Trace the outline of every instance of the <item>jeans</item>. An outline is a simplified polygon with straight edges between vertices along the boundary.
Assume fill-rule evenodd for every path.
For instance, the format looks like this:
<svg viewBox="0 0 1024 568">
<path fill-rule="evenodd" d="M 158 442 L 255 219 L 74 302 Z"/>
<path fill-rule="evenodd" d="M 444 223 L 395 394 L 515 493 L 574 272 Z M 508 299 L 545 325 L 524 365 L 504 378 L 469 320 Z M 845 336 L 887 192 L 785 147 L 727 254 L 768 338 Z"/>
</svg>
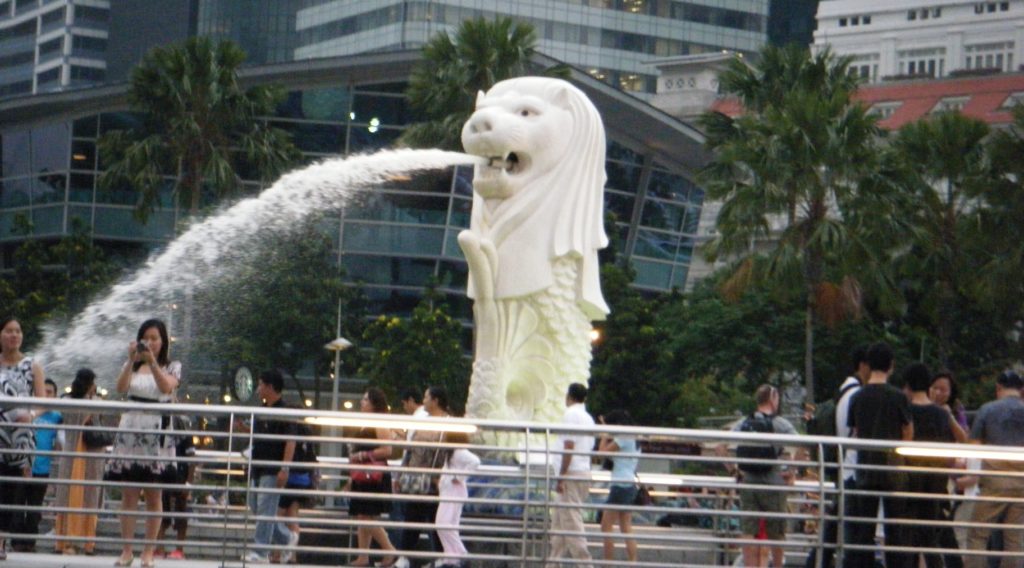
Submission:
<svg viewBox="0 0 1024 568">
<path fill-rule="evenodd" d="M 850 544 L 869 546 L 873 546 L 876 527 L 875 517 L 878 513 L 880 504 L 884 504 L 885 519 L 906 519 L 907 504 L 905 499 L 888 496 L 857 496 L 853 498 L 853 510 L 847 510 L 850 516 L 867 518 L 867 521 L 847 521 L 845 529 L 846 542 Z M 875 568 L 874 551 L 869 549 L 855 551 L 846 549 L 844 566 L 854 568 Z M 885 523 L 885 545 L 890 546 L 907 546 L 907 531 L 903 526 Z M 890 568 L 910 568 L 912 563 L 910 554 L 890 551 L 885 553 L 885 567 Z"/>
<path fill-rule="evenodd" d="M 276 489 L 277 474 L 267 474 L 259 476 L 252 485 L 254 490 L 249 493 L 249 506 L 256 516 L 271 517 L 276 516 L 279 502 L 279 494 L 264 493 L 255 490 L 270 489 Z M 256 521 L 254 542 L 257 546 L 257 552 L 265 557 L 269 551 L 265 547 L 271 545 L 286 545 L 289 541 L 291 533 L 284 523 L 267 520 Z"/>
</svg>

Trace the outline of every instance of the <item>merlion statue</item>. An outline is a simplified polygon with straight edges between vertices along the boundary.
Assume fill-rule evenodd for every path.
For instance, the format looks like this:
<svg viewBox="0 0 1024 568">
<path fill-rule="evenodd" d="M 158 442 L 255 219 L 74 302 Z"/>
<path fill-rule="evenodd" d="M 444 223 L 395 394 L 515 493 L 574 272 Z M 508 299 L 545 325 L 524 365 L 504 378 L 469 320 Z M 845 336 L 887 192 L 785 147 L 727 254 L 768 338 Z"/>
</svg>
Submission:
<svg viewBox="0 0 1024 568">
<path fill-rule="evenodd" d="M 528 76 L 499 82 L 486 93 L 478 93 L 476 109 L 461 131 L 466 152 L 489 159 L 487 165 L 476 165 L 470 227 L 457 237 L 469 265 L 468 296 L 473 299 L 476 329 L 474 362 L 466 412 L 472 417 L 524 421 L 559 422 L 564 411 L 565 394 L 569 383 L 587 383 L 591 358 L 591 320 L 603 320 L 609 310 L 600 291 L 598 251 L 609 243 L 603 227 L 603 190 L 605 183 L 605 137 L 602 121 L 595 107 L 583 93 L 564 80 Z M 494 440 L 505 445 L 516 444 L 515 440 L 495 435 Z"/>
</svg>

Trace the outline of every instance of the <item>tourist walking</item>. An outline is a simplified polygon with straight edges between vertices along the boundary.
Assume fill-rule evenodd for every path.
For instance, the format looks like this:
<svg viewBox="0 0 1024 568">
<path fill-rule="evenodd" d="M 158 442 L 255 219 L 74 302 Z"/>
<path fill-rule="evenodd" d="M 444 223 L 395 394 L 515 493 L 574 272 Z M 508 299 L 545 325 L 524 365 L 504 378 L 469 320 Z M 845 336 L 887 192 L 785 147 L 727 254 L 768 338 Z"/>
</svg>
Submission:
<svg viewBox="0 0 1024 568">
<path fill-rule="evenodd" d="M 107 474 L 109 479 L 121 481 L 122 505 L 119 517 L 121 528 L 122 552 L 114 566 L 131 566 L 134 560 L 133 543 L 140 495 L 144 494 L 146 510 L 149 515 L 145 517 L 145 538 L 149 541 L 155 540 L 161 523 L 162 501 L 161 489 L 146 484 L 160 483 L 167 468 L 173 467 L 174 447 L 170 415 L 163 412 L 166 404 L 170 403 L 181 378 L 181 363 L 169 359 L 169 339 L 165 324 L 159 319 L 149 319 L 140 326 L 135 340 L 128 344 L 128 358 L 117 378 L 116 392 L 127 393 L 129 400 L 139 404 L 140 410 L 128 411 L 122 415 L 114 441 L 111 461 L 108 465 Z M 155 544 L 143 544 L 141 563 L 142 568 L 154 567 Z"/>
<path fill-rule="evenodd" d="M 35 438 L 29 425 L 36 417 L 35 411 L 15 402 L 0 404 L 0 422 L 18 424 L 14 426 L 0 426 L 0 449 L 15 451 L 0 455 L 0 508 L 6 508 L 25 501 L 25 495 L 29 488 L 21 479 L 31 477 L 30 453 L 35 447 Z M 43 397 L 45 393 L 45 377 L 41 366 L 30 357 L 21 352 L 23 333 L 20 322 L 14 317 L 9 316 L 0 321 L 0 391 L 5 398 L 28 397 Z M 0 533 L 10 532 L 15 515 L 11 510 L 0 510 Z M 0 560 L 5 560 L 7 555 L 5 538 L 0 535 Z"/>
<path fill-rule="evenodd" d="M 293 534 L 292 539 L 297 544 L 300 538 L 300 526 L 297 521 L 300 507 L 306 507 L 312 504 L 308 492 L 315 489 L 317 483 L 314 465 L 317 461 L 316 453 L 313 448 L 313 442 L 308 439 L 313 434 L 307 425 L 301 422 L 296 425 L 297 435 L 295 450 L 285 489 L 292 491 L 279 496 L 278 516 L 288 520 L 284 521 L 287 528 Z M 291 547 L 280 555 L 279 560 L 281 564 L 296 563 L 297 557 L 295 549 Z"/>
<path fill-rule="evenodd" d="M 414 431 L 409 440 L 421 444 L 407 449 L 403 457 L 403 466 L 410 468 L 440 470 L 444 464 L 444 456 L 438 445 L 441 441 L 443 435 L 435 431 Z M 419 500 L 405 502 L 405 522 L 426 525 L 433 525 L 437 514 L 438 502 L 434 500 Z M 424 477 L 423 473 L 403 473 L 397 481 L 401 493 L 438 497 L 438 478 L 432 474 L 427 476 L 428 483 L 424 484 L 410 483 L 415 479 Z M 440 418 L 449 417 L 449 400 L 447 390 L 439 386 L 431 386 L 424 391 L 423 406 L 430 417 Z M 427 533 L 431 552 L 439 551 L 441 547 L 436 531 L 420 527 L 406 527 L 402 534 L 401 551 L 416 551 L 422 532 Z M 411 565 L 420 565 L 418 561 L 410 560 Z"/>
<path fill-rule="evenodd" d="M 467 472 L 475 470 L 480 466 L 480 458 L 465 448 L 445 449 L 446 457 L 439 481 L 439 496 L 441 501 L 438 505 L 435 522 L 438 527 L 437 533 L 445 555 L 442 559 L 434 563 L 434 568 L 447 567 L 458 567 L 463 565 L 464 557 L 469 553 L 460 537 L 459 528 L 465 499 L 468 499 Z M 444 434 L 444 443 L 455 445 L 469 445 L 468 434 L 457 432 L 449 432 Z"/>
<path fill-rule="evenodd" d="M 298 534 L 292 534 L 281 520 L 267 520 L 276 517 L 279 506 L 279 494 L 266 491 L 286 487 L 296 447 L 297 426 L 293 421 L 259 416 L 253 426 L 253 441 L 251 452 L 249 507 L 256 516 L 265 518 L 255 522 L 254 547 L 243 556 L 245 561 L 255 563 L 269 563 L 270 548 L 275 545 L 283 546 L 291 551 L 298 543 Z M 282 396 L 284 387 L 283 375 L 274 369 L 260 372 L 256 391 L 264 408 L 287 408 Z"/>
<path fill-rule="evenodd" d="M 972 523 L 1003 524 L 1003 551 L 1020 555 L 1024 550 L 1024 503 L 1018 501 L 1024 498 L 1024 484 L 1019 476 L 1024 472 L 1024 464 L 1020 461 L 987 459 L 983 461 L 983 474 L 979 482 L 982 497 L 990 500 L 975 502 Z M 1005 371 L 998 376 L 996 384 L 996 400 L 985 404 L 978 411 L 973 422 L 970 436 L 971 442 L 990 445 L 1024 447 L 1024 403 L 1021 399 L 1024 381 L 1015 371 Z M 968 528 L 968 549 L 974 551 L 985 551 L 992 528 L 986 526 Z M 1024 568 L 1024 557 L 1018 556 L 1012 557 L 1006 556 L 1001 559 L 999 566 L 1003 568 Z M 968 555 L 965 562 L 968 568 L 983 568 L 988 562 L 985 556 Z M 1017 474 L 1016 478 L 1004 474 Z"/>
<path fill-rule="evenodd" d="M 422 418 L 430 416 L 423 406 L 423 388 L 414 386 L 405 388 L 400 395 L 400 400 L 403 411 L 414 418 Z M 405 522 L 405 501 L 394 499 L 392 503 L 389 518 L 397 523 Z M 390 537 L 393 541 L 402 542 L 404 529 L 399 528 L 389 530 Z M 415 430 L 409 428 L 405 433 L 406 441 L 411 440 Z M 396 484 L 397 478 L 393 478 L 393 491 L 398 492 Z M 396 431 L 396 437 L 400 437 L 402 432 Z"/>
<path fill-rule="evenodd" d="M 909 401 L 903 392 L 888 384 L 894 365 L 894 351 L 885 343 L 876 343 L 869 348 L 867 356 L 870 369 L 868 381 L 851 400 L 848 422 L 855 438 L 879 440 L 912 440 L 914 432 Z M 847 543 L 866 547 L 860 550 L 847 550 L 844 565 L 853 568 L 875 568 L 874 551 L 868 548 L 874 544 L 879 506 L 884 505 L 884 518 L 905 518 L 906 499 L 889 496 L 865 496 L 854 498 L 848 516 L 872 519 L 866 522 L 847 522 Z M 906 491 L 906 478 L 893 471 L 857 469 L 856 484 L 859 490 L 882 492 Z M 858 450 L 858 466 L 896 466 L 901 463 L 893 451 Z M 887 546 L 904 546 L 908 544 L 905 539 L 906 531 L 894 524 L 886 524 L 885 529 L 885 542 Z M 887 568 L 909 567 L 909 553 L 885 552 Z"/>
<path fill-rule="evenodd" d="M 100 419 L 85 409 L 72 409 L 64 412 L 65 436 L 65 446 L 71 454 L 60 457 L 58 472 L 64 481 L 96 482 L 102 478 L 104 466 L 103 458 L 86 457 L 82 454 L 105 452 L 105 447 L 88 447 L 82 428 L 87 427 L 92 428 L 100 425 Z M 81 551 L 88 555 L 94 554 L 96 530 L 98 518 L 96 512 L 58 512 L 55 525 L 55 533 L 58 538 L 54 549 L 59 553 L 73 555 Z M 64 483 L 57 486 L 56 495 L 56 507 L 60 509 L 87 510 L 94 511 L 99 508 L 102 491 L 100 487 L 91 484 L 85 485 Z M 96 393 L 95 374 L 91 369 L 79 369 L 72 383 L 69 397 L 76 400 L 93 399 Z M 77 540 L 61 540 L 60 537 L 71 537 Z"/>
<path fill-rule="evenodd" d="M 632 511 L 622 507 L 634 507 L 639 489 L 637 482 L 637 468 L 639 461 L 639 450 L 635 436 L 602 434 L 599 440 L 598 451 L 603 452 L 615 452 L 615 456 L 611 457 L 612 465 L 608 498 L 606 504 L 613 507 L 602 511 L 601 529 L 606 535 L 603 541 L 603 559 L 614 560 L 614 540 L 609 536 L 613 531 L 616 524 L 623 535 L 632 534 Z M 601 424 L 617 426 L 631 425 L 632 419 L 628 412 L 621 409 L 616 409 L 598 419 Z M 624 541 L 628 559 L 631 563 L 637 561 L 637 547 L 635 539 L 626 537 Z"/>
<path fill-rule="evenodd" d="M 369 550 L 372 540 L 384 551 L 396 551 L 386 531 L 376 523 L 390 508 L 389 502 L 384 496 L 390 494 L 392 489 L 390 473 L 383 469 L 352 471 L 346 490 L 358 493 L 374 494 L 376 498 L 351 497 L 349 501 L 349 515 L 360 521 L 357 530 L 357 546 L 362 551 Z M 384 442 L 392 440 L 392 432 L 386 428 L 373 428 L 364 426 L 353 436 L 361 441 L 351 445 L 349 455 L 350 463 L 383 468 L 391 454 L 391 447 Z M 360 412 L 386 414 L 388 410 L 387 400 L 382 390 L 376 387 L 371 387 L 365 391 L 360 401 Z M 368 553 L 361 552 L 350 566 L 371 566 Z M 393 554 L 383 559 L 382 566 L 393 566 L 397 560 Z"/>
<path fill-rule="evenodd" d="M 571 558 L 584 561 L 573 566 L 590 566 L 591 555 L 588 549 L 581 507 L 588 498 L 591 481 L 591 460 L 588 454 L 594 447 L 594 437 L 584 433 L 569 432 L 560 436 L 561 458 L 558 463 L 555 502 L 551 517 L 551 547 L 546 566 L 551 567 L 558 565 L 561 559 Z M 568 388 L 565 401 L 567 408 L 563 416 L 563 424 L 593 428 L 595 423 L 591 415 L 586 411 L 585 403 L 588 392 L 586 387 L 579 383 L 573 383 Z"/>
</svg>

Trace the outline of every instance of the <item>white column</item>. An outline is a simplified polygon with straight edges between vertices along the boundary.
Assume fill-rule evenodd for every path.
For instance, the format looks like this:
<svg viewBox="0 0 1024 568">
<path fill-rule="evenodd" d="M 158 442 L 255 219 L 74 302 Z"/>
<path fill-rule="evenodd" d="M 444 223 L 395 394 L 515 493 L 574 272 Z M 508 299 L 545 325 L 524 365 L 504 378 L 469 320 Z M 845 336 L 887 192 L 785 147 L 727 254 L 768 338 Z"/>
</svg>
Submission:
<svg viewBox="0 0 1024 568">
<path fill-rule="evenodd" d="M 879 64 L 880 68 L 879 73 L 880 78 L 883 77 L 897 75 L 899 71 L 897 64 L 897 45 L 895 37 L 883 37 L 880 43 L 879 58 Z"/>
<path fill-rule="evenodd" d="M 962 31 L 951 31 L 949 35 L 945 57 L 945 72 L 947 75 L 952 71 L 964 68 L 963 37 L 964 35 Z"/>
<path fill-rule="evenodd" d="M 1014 41 L 1014 67 L 1011 72 L 1015 71 L 1020 68 L 1021 65 L 1024 65 L 1024 24 L 1020 24 L 1015 28 Z"/>
</svg>

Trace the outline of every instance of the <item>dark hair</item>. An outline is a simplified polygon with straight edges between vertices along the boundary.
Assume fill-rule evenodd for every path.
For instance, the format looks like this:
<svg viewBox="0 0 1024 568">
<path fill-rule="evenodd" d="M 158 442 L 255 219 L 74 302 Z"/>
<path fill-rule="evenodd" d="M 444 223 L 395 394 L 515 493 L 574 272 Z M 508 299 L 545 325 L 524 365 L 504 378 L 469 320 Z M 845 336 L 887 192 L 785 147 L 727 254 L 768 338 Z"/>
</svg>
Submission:
<svg viewBox="0 0 1024 568">
<path fill-rule="evenodd" d="M 402 392 L 399 400 L 403 402 L 412 399 L 417 405 L 422 404 L 422 398 L 423 390 L 415 387 L 406 387 Z"/>
<path fill-rule="evenodd" d="M 854 374 L 858 369 L 860 364 L 869 362 L 867 357 L 868 349 L 868 345 L 859 345 L 850 354 Z"/>
<path fill-rule="evenodd" d="M 57 393 L 58 389 L 57 384 L 52 379 L 46 378 L 44 381 L 44 385 L 48 385 L 53 387 L 55 394 Z"/>
<path fill-rule="evenodd" d="M 877 371 L 887 372 L 892 369 L 894 354 L 892 349 L 886 342 L 879 342 L 870 346 L 867 353 L 867 358 L 871 371 Z"/>
<path fill-rule="evenodd" d="M 1012 370 L 1004 370 L 997 378 L 997 384 L 1003 388 L 1014 389 L 1018 390 L 1024 388 L 1024 381 L 1016 371 Z"/>
<path fill-rule="evenodd" d="M 604 423 L 608 425 L 627 425 L 632 424 L 632 418 L 628 411 L 624 409 L 615 409 L 604 415 Z"/>
<path fill-rule="evenodd" d="M 439 407 L 446 412 L 450 412 L 449 405 L 449 399 L 447 391 L 444 387 L 435 385 L 427 388 L 426 390 Z"/>
<path fill-rule="evenodd" d="M 366 395 L 375 413 L 388 413 L 388 405 L 385 393 L 379 387 L 369 387 L 365 392 Z"/>
<path fill-rule="evenodd" d="M 580 383 L 572 383 L 568 388 L 567 395 L 569 399 L 579 403 L 584 403 L 588 393 L 587 387 Z"/>
<path fill-rule="evenodd" d="M 0 332 L 9 322 L 16 321 L 20 324 L 20 320 L 16 317 L 12 315 L 9 315 L 0 320 Z M 0 344 L 0 353 L 2 353 L 2 344 Z"/>
<path fill-rule="evenodd" d="M 282 393 L 284 389 L 284 381 L 283 374 L 277 369 L 262 370 L 259 376 L 259 381 L 268 385 L 278 394 Z"/>
<path fill-rule="evenodd" d="M 922 392 L 927 391 L 932 381 L 931 373 L 928 367 L 923 363 L 918 362 L 910 365 L 904 370 L 903 375 L 904 385 L 913 392 Z"/>
<path fill-rule="evenodd" d="M 76 373 L 76 375 L 71 385 L 70 397 L 77 399 L 85 398 L 95 381 L 96 375 L 91 369 L 85 368 L 81 368 Z"/>
<path fill-rule="evenodd" d="M 136 340 L 138 342 L 142 341 L 145 333 L 151 328 L 156 328 L 161 338 L 161 349 L 156 358 L 159 366 L 165 367 L 170 363 L 169 356 L 169 338 L 166 326 L 162 320 L 154 319 L 145 320 L 138 329 Z M 133 371 L 137 371 L 142 365 L 143 361 L 137 361 L 133 363 Z"/>
<path fill-rule="evenodd" d="M 947 404 L 952 408 L 956 408 L 956 404 L 959 400 L 959 389 L 958 384 L 952 372 L 946 369 L 942 369 L 934 374 L 929 384 L 929 388 L 937 381 L 941 379 L 946 379 L 950 385 L 950 392 Z"/>
</svg>

